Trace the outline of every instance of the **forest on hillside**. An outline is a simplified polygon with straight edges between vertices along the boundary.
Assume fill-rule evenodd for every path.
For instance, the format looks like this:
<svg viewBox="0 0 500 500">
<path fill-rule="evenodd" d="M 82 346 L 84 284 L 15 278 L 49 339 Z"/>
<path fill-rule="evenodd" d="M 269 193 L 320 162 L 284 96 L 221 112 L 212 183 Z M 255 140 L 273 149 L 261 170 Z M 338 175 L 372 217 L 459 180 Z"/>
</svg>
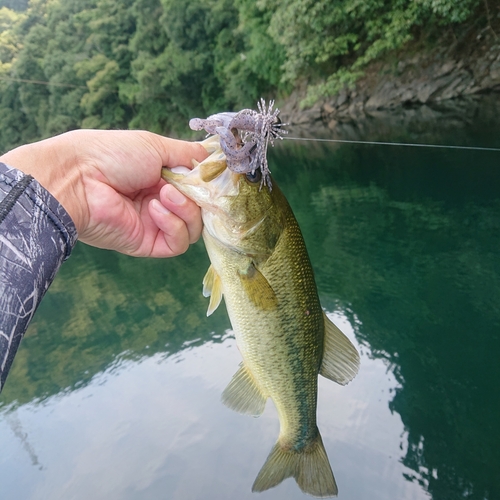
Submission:
<svg viewBox="0 0 500 500">
<path fill-rule="evenodd" d="M 143 128 L 161 133 L 179 134 L 184 132 L 189 118 L 224 110 L 254 107 L 258 97 L 286 97 L 297 86 L 308 86 L 308 103 L 326 95 L 334 95 L 344 86 L 352 85 L 370 62 L 400 49 L 412 40 L 424 40 L 428 44 L 436 43 L 441 33 L 477 21 L 488 22 L 494 0 L 240 0 L 32 0 L 0 0 L 0 152 L 16 145 L 76 128 Z"/>
</svg>

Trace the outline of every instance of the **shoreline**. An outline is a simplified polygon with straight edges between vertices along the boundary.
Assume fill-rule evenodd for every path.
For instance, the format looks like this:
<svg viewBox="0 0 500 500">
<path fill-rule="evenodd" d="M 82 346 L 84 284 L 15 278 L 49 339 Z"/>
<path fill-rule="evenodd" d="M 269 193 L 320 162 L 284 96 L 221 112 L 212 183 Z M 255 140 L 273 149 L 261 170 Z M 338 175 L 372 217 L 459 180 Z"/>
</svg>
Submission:
<svg viewBox="0 0 500 500">
<path fill-rule="evenodd" d="M 300 105 L 306 94 L 307 86 L 303 85 L 295 90 L 283 103 L 281 109 L 285 120 L 293 125 L 305 125 L 320 121 L 331 130 L 367 119 L 379 119 L 383 116 L 405 115 L 409 119 L 416 115 L 442 116 L 443 112 L 455 114 L 470 113 L 470 108 L 485 95 L 500 95 L 500 39 L 493 31 L 485 36 L 471 31 L 459 41 L 450 44 L 449 36 L 441 39 L 440 48 L 429 51 L 410 46 L 396 54 L 388 55 L 386 59 L 372 64 L 366 68 L 364 76 L 350 89 L 344 88 L 335 96 L 322 99 L 311 107 L 302 109 Z"/>
</svg>

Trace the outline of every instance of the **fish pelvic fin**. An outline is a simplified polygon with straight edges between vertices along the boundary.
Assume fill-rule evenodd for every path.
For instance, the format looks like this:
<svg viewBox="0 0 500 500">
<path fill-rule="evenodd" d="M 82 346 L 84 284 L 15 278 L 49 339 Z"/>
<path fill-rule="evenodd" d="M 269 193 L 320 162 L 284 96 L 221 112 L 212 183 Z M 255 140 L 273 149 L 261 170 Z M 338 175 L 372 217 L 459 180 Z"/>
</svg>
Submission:
<svg viewBox="0 0 500 500">
<path fill-rule="evenodd" d="M 203 280 L 203 295 L 210 298 L 209 306 L 207 312 L 207 316 L 209 316 L 217 309 L 220 304 L 223 295 L 222 290 L 222 284 L 219 276 L 214 269 L 211 264 Z"/>
<path fill-rule="evenodd" d="M 359 369 L 360 361 L 359 353 L 351 342 L 333 322 L 323 313 L 324 317 L 325 331 L 324 350 L 320 374 L 329 379 L 342 385 L 349 383 L 356 375 Z"/>
<path fill-rule="evenodd" d="M 291 450 L 282 446 L 279 440 L 272 449 L 266 461 L 253 484 L 252 491 L 257 492 L 262 492 L 280 484 L 283 480 L 289 477 L 294 477 L 298 485 L 303 492 L 313 496 L 322 498 L 335 496 L 339 493 L 336 483 L 319 431 L 317 437 L 310 445 L 300 451 Z"/>
<path fill-rule="evenodd" d="M 222 394 L 222 401 L 226 406 L 240 413 L 255 416 L 260 416 L 264 410 L 267 399 L 257 385 L 253 377 L 242 362 L 239 369 L 235 374 L 230 382 Z"/>
</svg>

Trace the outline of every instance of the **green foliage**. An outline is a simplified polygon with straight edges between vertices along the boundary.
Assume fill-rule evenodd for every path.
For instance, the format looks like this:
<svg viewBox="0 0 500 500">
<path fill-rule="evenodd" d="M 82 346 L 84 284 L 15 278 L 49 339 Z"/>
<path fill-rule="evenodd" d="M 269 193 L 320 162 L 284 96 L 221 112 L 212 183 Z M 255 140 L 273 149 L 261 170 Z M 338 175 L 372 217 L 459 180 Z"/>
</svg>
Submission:
<svg viewBox="0 0 500 500">
<path fill-rule="evenodd" d="M 301 80 L 309 83 L 308 103 L 354 84 L 368 64 L 386 53 L 401 48 L 420 30 L 442 30 L 444 26 L 470 20 L 480 0 L 276 0 L 192 0 L 185 2 L 169 0 L 31 0 L 28 6 L 21 0 L 0 0 L 0 6 L 5 5 L 22 12 L 0 8 L 0 151 L 21 143 L 80 127 L 107 128 L 143 128 L 162 133 L 185 133 L 189 118 L 219 111 L 254 107 L 258 97 L 273 97 L 290 92 Z"/>
<path fill-rule="evenodd" d="M 282 65 L 285 60 L 285 52 L 282 46 L 267 33 L 272 13 L 257 7 L 256 2 L 252 0 L 243 0 L 237 3 L 237 12 L 233 15 L 239 18 L 239 23 L 234 29 L 221 31 L 217 39 L 217 43 L 214 49 L 215 63 L 215 72 L 223 88 L 225 100 L 235 108 L 254 106 L 257 99 L 262 96 L 275 92 L 281 88 Z"/>
<path fill-rule="evenodd" d="M 260 0 L 259 5 L 273 12 L 268 32 L 286 49 L 286 60 L 283 66 L 283 80 L 292 82 L 303 76 L 320 83 L 310 86 L 306 104 L 310 104 L 322 96 L 336 94 L 343 86 L 350 86 L 363 74 L 362 68 L 385 53 L 399 49 L 414 37 L 417 28 L 424 26 L 428 32 L 439 26 L 462 22 L 469 19 L 480 0 L 392 0 L 388 2 L 381 0 L 343 0 L 332 2 L 328 0 Z"/>
<path fill-rule="evenodd" d="M 437 16 L 439 16 L 441 24 L 456 23 L 460 23 L 466 21 L 476 8 L 479 2 L 478 0 L 420 0 L 422 5 Z"/>
<path fill-rule="evenodd" d="M 18 36 L 14 33 L 13 27 L 22 19 L 21 15 L 7 8 L 0 8 L 0 61 L 1 67 L 4 71 L 8 69 L 10 63 L 20 48 L 20 41 Z"/>
</svg>

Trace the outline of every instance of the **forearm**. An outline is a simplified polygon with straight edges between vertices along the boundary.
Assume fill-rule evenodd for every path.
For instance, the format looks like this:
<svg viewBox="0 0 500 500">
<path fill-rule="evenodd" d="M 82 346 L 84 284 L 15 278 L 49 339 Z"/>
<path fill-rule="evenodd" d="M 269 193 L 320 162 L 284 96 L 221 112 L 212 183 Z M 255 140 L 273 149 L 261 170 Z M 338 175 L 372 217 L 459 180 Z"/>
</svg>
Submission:
<svg viewBox="0 0 500 500">
<path fill-rule="evenodd" d="M 61 204 L 34 179 L 18 170 L 11 169 L 0 162 L 0 391 L 3 386 L 19 344 L 43 296 L 53 280 L 63 261 L 68 258 L 76 242 L 77 234 L 73 221 Z"/>
<path fill-rule="evenodd" d="M 73 140 L 68 140 L 68 133 L 34 143 L 21 146 L 9 151 L 0 157 L 0 162 L 15 168 L 28 175 L 32 176 L 47 190 L 52 194 L 70 215 L 80 235 L 88 219 L 85 192 L 80 162 L 76 149 L 75 143 L 78 143 L 78 136 Z"/>
</svg>

